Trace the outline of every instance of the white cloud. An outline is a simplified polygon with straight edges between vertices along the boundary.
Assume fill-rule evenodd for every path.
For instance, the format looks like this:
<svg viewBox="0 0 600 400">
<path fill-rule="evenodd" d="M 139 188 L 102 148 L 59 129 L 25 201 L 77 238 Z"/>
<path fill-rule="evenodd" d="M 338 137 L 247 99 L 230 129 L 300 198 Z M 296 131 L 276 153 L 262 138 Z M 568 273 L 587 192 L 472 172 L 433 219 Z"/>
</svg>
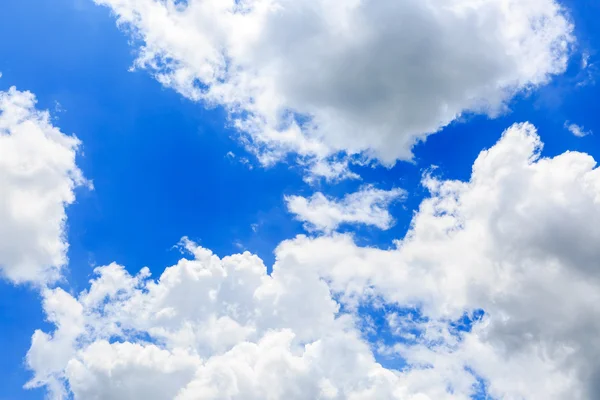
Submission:
<svg viewBox="0 0 600 400">
<path fill-rule="evenodd" d="M 578 137 L 584 137 L 592 133 L 590 132 L 592 131 L 586 131 L 584 127 L 573 123 L 568 122 L 567 120 L 564 125 L 565 128 L 575 136 Z"/>
<path fill-rule="evenodd" d="M 435 352 L 423 346 L 398 345 L 398 350 L 409 362 L 424 364 L 445 363 L 453 367 L 467 365 L 488 381 L 491 395 L 498 398 L 519 399 L 591 399 L 600 396 L 596 378 L 600 372 L 595 363 L 600 351 L 594 339 L 600 331 L 597 303 L 600 299 L 600 277 L 597 265 L 600 253 L 596 244 L 600 237 L 600 173 L 591 157 L 582 153 L 568 152 L 552 159 L 539 159 L 541 144 L 532 125 L 516 125 L 507 131 L 499 143 L 477 157 L 470 182 L 424 180 L 432 192 L 432 198 L 424 201 L 413 221 L 411 231 L 394 252 L 357 247 L 348 236 L 287 242 L 278 250 L 278 261 L 297 260 L 305 268 L 321 268 L 332 289 L 351 299 L 371 292 L 384 297 L 386 302 L 410 307 L 418 305 L 433 322 L 459 318 L 466 311 L 484 309 L 488 316 L 462 343 L 434 347 Z"/>
<path fill-rule="evenodd" d="M 305 175 L 304 180 L 306 183 L 311 184 L 319 181 L 321 178 L 328 182 L 335 182 L 347 179 L 360 179 L 360 176 L 349 169 L 349 159 L 341 160 L 329 160 L 315 160 L 309 161 Z"/>
<path fill-rule="evenodd" d="M 28 281 L 38 283 L 53 281 L 59 277 L 61 268 L 66 264 L 66 253 L 68 245 L 65 236 L 65 206 L 74 201 L 74 187 L 86 183 L 75 163 L 76 152 L 80 144 L 78 138 L 63 134 L 51 124 L 49 114 L 35 109 L 35 96 L 29 92 L 19 92 L 14 87 L 0 94 L 0 274 L 17 283 Z"/>
<path fill-rule="evenodd" d="M 390 228 L 394 221 L 388 210 L 390 203 L 404 196 L 405 192 L 401 189 L 383 190 L 377 189 L 371 186 L 365 186 L 355 193 L 348 194 L 341 200 L 329 198 L 319 192 L 314 194 L 308 199 L 301 196 L 286 196 L 285 200 L 289 211 L 296 215 L 296 219 L 305 222 L 305 227 L 309 230 L 328 232 L 335 230 L 342 224 L 361 224 L 372 225 L 385 230 Z"/>
<path fill-rule="evenodd" d="M 271 276 L 260 259 L 248 253 L 220 258 L 186 240 L 182 241 L 194 257 L 167 269 L 157 281 L 149 280 L 147 268 L 134 278 L 116 263 L 98 269 L 89 289 L 75 298 L 58 288 L 44 292 L 44 308 L 57 329 L 51 334 L 36 332 L 26 360 L 35 373 L 31 386 L 48 385 L 57 399 L 66 393 L 65 382 L 78 399 L 291 399 L 357 399 L 464 400 L 473 395 L 476 379 L 469 370 L 485 381 L 492 398 L 578 400 L 599 398 L 600 316 L 600 247 L 600 172 L 591 156 L 571 151 L 553 158 L 540 158 L 541 142 L 531 124 L 512 126 L 497 144 L 477 157 L 469 182 L 423 179 L 432 196 L 422 202 L 406 237 L 391 251 L 357 246 L 350 235 L 334 234 L 311 239 L 302 235 L 279 244 Z M 385 319 L 398 341 L 376 345 L 380 353 L 400 355 L 408 364 L 401 372 L 387 369 L 375 362 L 373 352 L 357 328 L 365 325 L 352 310 L 367 303 L 420 310 L 422 319 L 391 311 Z M 486 315 L 468 332 L 458 332 L 451 322 L 482 309 Z"/>
<path fill-rule="evenodd" d="M 317 163 L 339 152 L 378 160 L 387 165 L 410 159 L 413 145 L 468 112 L 495 114 L 505 109 L 505 104 L 515 93 L 546 83 L 552 75 L 565 71 L 572 28 L 561 6 L 555 0 L 428 0 L 339 1 L 325 0 L 189 0 L 185 2 L 166 0 L 93 0 L 99 4 L 108 6 L 140 45 L 136 67 L 147 69 L 163 84 L 175 89 L 188 98 L 224 106 L 230 112 L 233 123 L 245 136 L 245 142 L 268 165 L 291 151 Z"/>
</svg>

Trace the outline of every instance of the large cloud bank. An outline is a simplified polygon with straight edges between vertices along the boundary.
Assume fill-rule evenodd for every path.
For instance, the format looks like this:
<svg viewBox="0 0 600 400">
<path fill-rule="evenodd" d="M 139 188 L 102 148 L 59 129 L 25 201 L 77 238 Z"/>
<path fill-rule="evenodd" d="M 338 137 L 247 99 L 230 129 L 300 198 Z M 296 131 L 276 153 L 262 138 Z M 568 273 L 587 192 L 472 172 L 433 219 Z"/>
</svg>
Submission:
<svg viewBox="0 0 600 400">
<path fill-rule="evenodd" d="M 600 233 L 600 172 L 591 156 L 571 151 L 552 158 L 539 158 L 542 145 L 533 125 L 519 124 L 508 129 L 496 145 L 478 155 L 468 182 L 423 178 L 432 195 L 422 202 L 407 234 L 392 250 L 359 247 L 348 234 L 331 234 L 312 238 L 301 236 L 281 243 L 276 250 L 277 260 L 270 276 L 261 260 L 248 252 L 221 258 L 185 239 L 181 242 L 191 256 L 166 269 L 157 281 L 150 278 L 147 268 L 134 277 L 116 263 L 98 268 L 88 290 L 74 296 L 59 288 L 44 291 L 44 308 L 55 329 L 51 332 L 36 331 L 26 361 L 35 374 L 28 386 L 46 386 L 55 398 L 65 398 L 70 390 L 77 399 L 410 399 L 419 400 L 468 399 L 484 386 L 491 398 L 580 400 L 599 398 L 600 281 L 598 265 Z M 401 369 L 384 368 L 375 358 L 383 355 L 403 360 Z M 367 340 L 369 329 L 389 331 L 389 338 L 374 343 Z M 367 308 L 384 313 L 383 322 L 369 321 L 362 311 Z"/>
</svg>

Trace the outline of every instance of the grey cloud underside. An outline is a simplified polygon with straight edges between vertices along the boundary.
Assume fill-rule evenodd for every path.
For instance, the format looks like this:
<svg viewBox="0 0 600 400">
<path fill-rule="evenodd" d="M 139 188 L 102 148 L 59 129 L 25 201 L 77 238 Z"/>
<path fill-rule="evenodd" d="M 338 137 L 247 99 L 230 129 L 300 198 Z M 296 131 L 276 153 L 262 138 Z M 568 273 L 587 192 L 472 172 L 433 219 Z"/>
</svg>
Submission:
<svg viewBox="0 0 600 400">
<path fill-rule="evenodd" d="M 546 83 L 552 76 L 565 70 L 570 46 L 573 42 L 572 27 L 562 8 L 553 0 L 518 1 L 514 0 L 473 1 L 461 0 L 396 1 L 264 0 L 232 1 L 192 0 L 179 7 L 171 1 L 139 0 L 94 0 L 111 8 L 120 24 L 128 26 L 143 43 L 136 66 L 152 71 L 160 82 L 177 90 L 185 96 L 228 108 L 235 125 L 246 139 L 249 147 L 268 165 L 289 152 L 318 162 L 339 152 L 377 160 L 387 165 L 412 158 L 412 145 L 468 112 L 485 113 L 492 116 L 505 110 L 505 103 L 516 93 Z M 333 171 L 321 171 L 325 177 Z"/>
</svg>

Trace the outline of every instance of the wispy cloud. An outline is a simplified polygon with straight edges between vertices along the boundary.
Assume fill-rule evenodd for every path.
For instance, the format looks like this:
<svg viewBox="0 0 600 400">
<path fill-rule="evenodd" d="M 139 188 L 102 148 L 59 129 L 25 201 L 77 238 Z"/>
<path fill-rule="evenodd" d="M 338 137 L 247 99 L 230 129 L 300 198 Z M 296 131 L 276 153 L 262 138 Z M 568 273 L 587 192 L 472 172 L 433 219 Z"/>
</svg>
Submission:
<svg viewBox="0 0 600 400">
<path fill-rule="evenodd" d="M 583 126 L 568 122 L 567 120 L 564 125 L 565 128 L 575 136 L 580 137 L 584 137 L 592 133 L 591 131 L 587 131 Z"/>
</svg>

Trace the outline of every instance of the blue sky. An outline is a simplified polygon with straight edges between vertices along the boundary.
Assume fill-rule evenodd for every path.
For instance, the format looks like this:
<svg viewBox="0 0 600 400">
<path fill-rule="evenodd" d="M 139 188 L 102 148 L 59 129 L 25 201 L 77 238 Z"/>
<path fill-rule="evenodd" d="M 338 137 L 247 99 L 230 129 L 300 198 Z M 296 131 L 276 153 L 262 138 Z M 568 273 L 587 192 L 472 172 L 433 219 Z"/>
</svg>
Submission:
<svg viewBox="0 0 600 400">
<path fill-rule="evenodd" d="M 577 41 L 570 52 L 568 68 L 548 83 L 517 94 L 507 102 L 509 110 L 494 118 L 469 112 L 414 147 L 414 162 L 399 161 L 391 168 L 369 165 L 351 167 L 362 179 L 329 183 L 322 180 L 312 185 L 303 181 L 304 169 L 291 158 L 265 167 L 243 146 L 222 105 L 208 107 L 158 83 L 149 70 L 128 71 L 138 55 L 127 33 L 118 28 L 110 11 L 89 0 L 3 0 L 0 5 L 0 37 L 0 91 L 13 86 L 36 94 L 37 108 L 50 110 L 53 124 L 67 134 L 75 134 L 83 143 L 76 162 L 86 178 L 93 182 L 94 189 L 77 187 L 75 203 L 67 207 L 68 265 L 58 285 L 73 295 L 89 287 L 94 268 L 116 261 L 134 274 L 147 265 L 155 278 L 183 256 L 177 244 L 183 235 L 220 256 L 247 250 L 261 257 L 270 270 L 275 260 L 274 250 L 280 242 L 307 232 L 287 209 L 284 195 L 310 196 L 317 191 L 335 199 L 356 191 L 366 182 L 384 190 L 398 187 L 407 191 L 406 199 L 388 206 L 396 224 L 386 231 L 363 225 L 342 225 L 339 231 L 353 234 L 359 245 L 389 249 L 395 239 L 403 238 L 421 201 L 430 195 L 420 184 L 422 176 L 433 164 L 438 167 L 433 174 L 441 179 L 468 180 L 479 152 L 495 145 L 503 131 L 514 123 L 528 121 L 535 125 L 544 144 L 543 155 L 550 157 L 569 151 L 582 151 L 600 160 L 600 127 L 596 112 L 599 89 L 592 80 L 598 76 L 594 68 L 582 69 L 582 58 L 588 53 L 590 65 L 598 59 L 600 31 L 596 23 L 600 5 L 590 0 L 560 2 L 568 9 Z M 23 390 L 23 386 L 33 375 L 24 362 L 35 329 L 52 330 L 53 325 L 45 320 L 39 291 L 28 283 L 17 285 L 5 279 L 0 285 L 0 399 L 42 399 L 45 389 Z M 573 135 L 564 127 L 567 120 L 593 133 L 581 138 Z"/>
</svg>

